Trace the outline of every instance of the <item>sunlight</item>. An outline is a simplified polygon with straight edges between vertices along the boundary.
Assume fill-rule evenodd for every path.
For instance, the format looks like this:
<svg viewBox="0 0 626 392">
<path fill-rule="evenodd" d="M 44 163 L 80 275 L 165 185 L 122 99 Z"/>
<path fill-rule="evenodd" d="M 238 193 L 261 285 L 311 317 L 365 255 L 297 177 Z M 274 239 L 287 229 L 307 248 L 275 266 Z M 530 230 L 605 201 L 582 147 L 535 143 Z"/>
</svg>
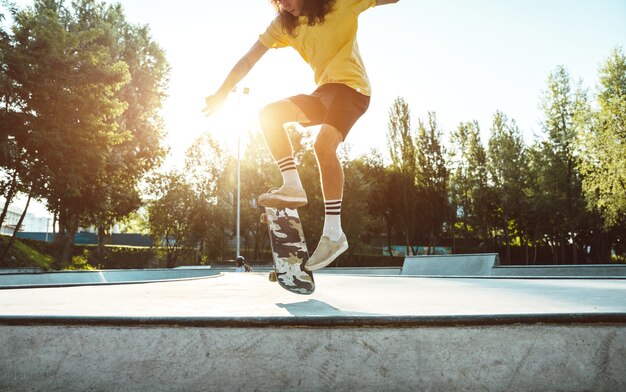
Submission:
<svg viewBox="0 0 626 392">
<path fill-rule="evenodd" d="M 245 96 L 240 93 L 231 93 L 220 111 L 206 118 L 201 111 L 204 98 L 198 88 L 192 84 L 179 83 L 170 88 L 170 96 L 167 100 L 161 113 L 166 124 L 167 135 L 163 143 L 171 150 L 164 164 L 168 167 L 183 167 L 186 150 L 193 144 L 196 138 L 206 132 L 210 133 L 227 153 L 236 156 L 237 152 L 237 135 L 240 135 L 242 154 L 248 141 L 248 129 L 256 128 L 258 108 L 252 102 L 249 96 Z"/>
<path fill-rule="evenodd" d="M 243 88 L 238 88 L 238 90 L 231 93 L 219 112 L 207 118 L 207 128 L 211 135 L 217 139 L 221 147 L 236 157 L 237 152 L 238 136 L 241 144 L 240 147 L 242 155 L 248 140 L 248 134 L 247 130 L 257 126 L 257 110 L 252 107 L 249 93 L 244 93 Z"/>
</svg>

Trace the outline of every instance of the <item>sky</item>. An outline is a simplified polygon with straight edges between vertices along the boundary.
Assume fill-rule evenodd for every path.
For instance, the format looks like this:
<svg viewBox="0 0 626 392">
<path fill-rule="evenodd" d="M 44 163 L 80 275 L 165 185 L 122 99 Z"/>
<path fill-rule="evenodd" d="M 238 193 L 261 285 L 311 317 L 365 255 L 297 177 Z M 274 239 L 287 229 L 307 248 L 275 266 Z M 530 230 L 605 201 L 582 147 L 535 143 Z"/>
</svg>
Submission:
<svg viewBox="0 0 626 392">
<path fill-rule="evenodd" d="M 397 3 L 369 9 L 361 15 L 358 41 L 373 88 L 373 95 L 369 110 L 356 124 L 347 139 L 355 155 L 376 148 L 385 153 L 389 109 L 396 97 L 404 97 L 411 110 L 413 127 L 431 111 L 435 111 L 444 132 L 450 132 L 462 121 L 478 120 L 485 141 L 488 137 L 492 116 L 498 109 L 517 121 L 529 144 L 541 130 L 540 96 L 546 85 L 548 74 L 559 65 L 565 65 L 573 79 L 582 79 L 583 85 L 594 91 L 597 84 L 598 69 L 614 47 L 626 45 L 626 0 L 516 0 L 458 0 L 438 1 L 402 0 Z M 208 129 L 216 132 L 227 145 L 234 146 L 236 131 L 224 126 L 233 113 L 253 124 L 259 109 L 269 102 L 315 89 L 311 70 L 291 48 L 269 50 L 240 86 L 250 87 L 250 97 L 232 97 L 221 120 L 207 119 L 200 112 L 204 97 L 213 93 L 236 62 L 252 45 L 275 15 L 267 0 L 203 1 L 180 0 L 176 2 L 137 0 L 124 0 L 122 3 L 131 22 L 151 25 L 154 39 L 162 45 L 172 66 L 170 94 L 163 111 L 175 154 L 180 154 L 196 135 Z M 236 108 L 242 100 L 248 102 L 243 109 Z"/>
<path fill-rule="evenodd" d="M 493 114 L 499 110 L 516 121 L 529 145 L 542 131 L 540 97 L 546 86 L 548 74 L 560 65 L 565 66 L 573 80 L 579 80 L 592 93 L 597 89 L 599 68 L 615 47 L 626 48 L 626 0 L 446 0 L 401 0 L 397 3 L 369 9 L 360 15 L 358 42 L 372 86 L 373 94 L 368 112 L 357 122 L 346 140 L 354 156 L 375 149 L 387 154 L 386 136 L 389 110 L 397 96 L 409 103 L 413 129 L 417 127 L 418 119 L 426 119 L 429 111 L 435 112 L 441 127 L 447 136 L 461 122 L 477 120 L 480 124 L 483 143 L 487 140 Z M 221 114 L 207 119 L 201 112 L 205 98 L 218 88 L 234 64 L 247 52 L 275 15 L 268 0 L 176 0 L 120 0 L 130 23 L 149 25 L 154 40 L 163 48 L 171 67 L 168 95 L 162 111 L 168 135 L 166 141 L 172 150 L 167 164 L 181 167 L 185 150 L 199 134 L 210 130 L 230 151 L 235 151 L 238 131 L 256 127 L 256 113 L 267 103 L 296 94 L 312 92 L 315 88 L 312 71 L 291 48 L 271 49 L 239 85 L 251 89 L 248 96 L 232 94 Z M 31 5 L 33 0 L 16 0 L 18 6 Z"/>
</svg>

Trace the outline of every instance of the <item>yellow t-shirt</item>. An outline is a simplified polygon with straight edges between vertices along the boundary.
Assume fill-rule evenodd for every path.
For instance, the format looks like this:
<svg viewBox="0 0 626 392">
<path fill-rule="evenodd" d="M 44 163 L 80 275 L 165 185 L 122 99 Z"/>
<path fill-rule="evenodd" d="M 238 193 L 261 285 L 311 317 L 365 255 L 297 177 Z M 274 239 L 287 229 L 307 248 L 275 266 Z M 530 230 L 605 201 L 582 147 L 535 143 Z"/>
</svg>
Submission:
<svg viewBox="0 0 626 392">
<path fill-rule="evenodd" d="M 259 42 L 268 48 L 278 48 L 290 46 L 297 50 L 303 59 L 312 67 L 315 77 L 315 81 L 318 86 L 327 83 L 342 83 L 365 95 L 371 95 L 371 87 L 359 50 L 356 39 L 358 24 L 358 17 L 360 13 L 375 5 L 376 0 L 337 0 L 331 12 L 327 14 L 323 23 L 312 26 L 307 26 L 305 17 L 301 17 L 301 23 L 295 30 L 295 37 L 284 32 L 278 18 L 274 19 L 264 33 L 259 36 Z"/>
</svg>

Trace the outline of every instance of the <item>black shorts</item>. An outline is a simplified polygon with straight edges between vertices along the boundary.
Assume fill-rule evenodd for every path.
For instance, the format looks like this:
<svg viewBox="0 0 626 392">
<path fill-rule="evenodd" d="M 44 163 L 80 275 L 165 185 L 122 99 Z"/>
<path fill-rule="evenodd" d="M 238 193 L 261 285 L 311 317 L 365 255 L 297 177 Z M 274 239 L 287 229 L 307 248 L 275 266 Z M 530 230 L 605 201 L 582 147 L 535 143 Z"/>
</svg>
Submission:
<svg viewBox="0 0 626 392">
<path fill-rule="evenodd" d="M 311 122 L 305 123 L 300 123 L 304 126 L 308 126 L 324 124 L 331 125 L 340 131 L 344 141 L 348 133 L 357 120 L 366 112 L 370 102 L 370 97 L 360 93 L 348 86 L 338 83 L 328 83 L 320 86 L 310 95 L 303 94 L 294 96 L 286 99 L 292 102 L 300 108 Z"/>
</svg>

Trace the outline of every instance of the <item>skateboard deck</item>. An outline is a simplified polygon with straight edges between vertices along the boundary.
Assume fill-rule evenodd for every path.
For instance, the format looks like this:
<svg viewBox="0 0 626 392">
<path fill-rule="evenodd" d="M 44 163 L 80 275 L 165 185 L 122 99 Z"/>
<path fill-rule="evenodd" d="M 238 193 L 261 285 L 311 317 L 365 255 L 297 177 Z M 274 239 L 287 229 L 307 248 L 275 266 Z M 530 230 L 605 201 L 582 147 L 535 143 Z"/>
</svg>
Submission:
<svg viewBox="0 0 626 392">
<path fill-rule="evenodd" d="M 304 270 L 303 266 L 309 257 L 302 226 L 297 209 L 285 208 L 281 209 L 265 207 L 265 212 L 261 219 L 267 223 L 272 252 L 274 271 L 270 276 L 270 281 L 274 277 L 281 287 L 293 293 L 308 295 L 314 293 L 315 285 L 312 273 Z"/>
</svg>

